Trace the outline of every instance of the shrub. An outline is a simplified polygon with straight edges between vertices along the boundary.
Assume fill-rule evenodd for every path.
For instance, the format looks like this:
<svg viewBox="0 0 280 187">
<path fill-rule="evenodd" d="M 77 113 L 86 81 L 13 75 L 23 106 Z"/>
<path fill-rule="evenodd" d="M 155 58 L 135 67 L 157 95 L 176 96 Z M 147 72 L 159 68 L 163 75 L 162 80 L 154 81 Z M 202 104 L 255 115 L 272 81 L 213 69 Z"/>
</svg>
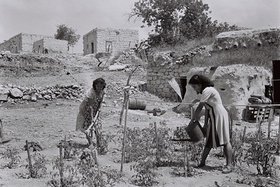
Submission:
<svg viewBox="0 0 280 187">
<path fill-rule="evenodd" d="M 33 162 L 32 169 L 33 174 L 31 175 L 35 178 L 39 178 L 45 176 L 47 173 L 46 162 L 47 162 L 44 155 L 39 154 L 41 153 L 35 152 L 36 153 L 31 156 Z"/>
<path fill-rule="evenodd" d="M 17 148 L 12 148 L 8 147 L 8 149 L 7 147 L 4 153 L 3 152 L 2 158 L 10 160 L 8 162 L 4 167 L 8 167 L 10 169 L 17 167 L 20 162 L 21 158 L 19 155 L 19 150 L 15 149 Z"/>
<path fill-rule="evenodd" d="M 273 176 L 274 172 L 274 165 L 276 160 L 274 155 L 276 150 L 277 144 L 276 140 L 270 139 L 266 139 L 262 140 L 257 140 L 253 141 L 250 143 L 250 147 L 247 151 L 245 155 L 245 160 L 248 165 L 255 165 L 258 172 L 258 174 L 266 176 Z"/>
<path fill-rule="evenodd" d="M 138 186 L 151 186 L 155 184 L 158 184 L 158 182 L 156 179 L 157 175 L 155 171 L 156 167 L 156 161 L 155 159 L 151 157 L 147 157 L 147 158 L 143 160 L 139 160 L 136 164 L 132 165 L 131 168 L 132 169 L 137 172 L 136 173 L 136 174 L 132 176 L 132 183 Z"/>
</svg>

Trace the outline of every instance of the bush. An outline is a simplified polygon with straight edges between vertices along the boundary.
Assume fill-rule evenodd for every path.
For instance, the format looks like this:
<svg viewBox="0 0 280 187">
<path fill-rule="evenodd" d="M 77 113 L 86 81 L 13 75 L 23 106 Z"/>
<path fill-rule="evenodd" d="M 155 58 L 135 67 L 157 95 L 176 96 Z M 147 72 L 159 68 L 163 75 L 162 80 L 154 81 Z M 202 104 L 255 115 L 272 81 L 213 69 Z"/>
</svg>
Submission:
<svg viewBox="0 0 280 187">
<path fill-rule="evenodd" d="M 156 179 L 157 175 L 155 171 L 155 169 L 157 169 L 156 165 L 156 161 L 155 159 L 151 157 L 147 157 L 147 158 L 143 160 L 139 160 L 136 164 L 132 165 L 131 168 L 132 169 L 137 172 L 136 174 L 132 176 L 132 183 L 138 186 L 151 186 L 155 184 L 158 184 L 158 182 Z"/>
<path fill-rule="evenodd" d="M 274 165 L 276 160 L 274 155 L 276 151 L 277 143 L 274 139 L 270 139 L 256 140 L 256 139 L 250 143 L 250 147 L 247 151 L 244 157 L 247 164 L 249 165 L 253 165 L 255 166 L 257 170 L 259 175 L 270 176 L 270 177 L 274 175 Z"/>
<path fill-rule="evenodd" d="M 10 169 L 17 167 L 20 162 L 21 158 L 19 155 L 19 150 L 16 150 L 18 149 L 8 147 L 8 149 L 7 147 L 4 153 L 3 152 L 2 158 L 7 159 L 9 160 L 7 164 L 3 167 L 8 167 Z"/>
<path fill-rule="evenodd" d="M 35 178 L 38 178 L 43 177 L 47 174 L 46 161 L 45 156 L 40 154 L 41 153 L 35 152 L 36 153 L 31 156 L 33 162 L 32 169 L 33 174 L 31 175 Z"/>
<path fill-rule="evenodd" d="M 74 187 L 83 185 L 95 187 L 99 187 L 112 186 L 116 183 L 120 181 L 122 176 L 117 170 L 112 169 L 108 167 L 102 167 L 98 166 L 95 156 L 94 157 L 95 153 L 89 149 L 85 149 L 82 153 L 79 160 L 73 163 L 66 165 L 63 169 L 63 185 L 68 187 Z M 47 184 L 48 186 L 57 187 L 61 186 L 60 176 L 58 172 L 52 173 L 52 178 Z M 58 158 L 54 163 L 53 169 L 60 170 L 60 164 Z"/>
<path fill-rule="evenodd" d="M 155 156 L 156 158 L 157 165 L 161 165 L 162 162 L 164 162 L 172 160 L 173 156 L 173 151 L 172 147 L 174 146 L 170 140 L 170 135 L 171 129 L 167 128 L 166 128 L 164 123 L 161 123 L 161 125 L 157 127 L 157 138 L 159 139 L 156 139 L 155 129 L 154 124 L 150 124 L 150 126 L 151 127 L 142 129 L 138 128 L 132 128 L 134 129 L 128 128 L 127 131 L 126 135 L 125 158 L 125 162 L 131 162 L 136 161 L 147 158 L 147 157 L 151 156 Z"/>
</svg>

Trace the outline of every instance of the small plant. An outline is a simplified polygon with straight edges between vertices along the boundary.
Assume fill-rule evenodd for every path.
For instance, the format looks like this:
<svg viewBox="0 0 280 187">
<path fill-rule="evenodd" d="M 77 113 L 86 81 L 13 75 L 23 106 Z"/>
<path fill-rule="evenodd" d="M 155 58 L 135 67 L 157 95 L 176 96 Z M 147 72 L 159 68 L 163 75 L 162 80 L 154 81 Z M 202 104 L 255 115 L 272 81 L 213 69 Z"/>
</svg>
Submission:
<svg viewBox="0 0 280 187">
<path fill-rule="evenodd" d="M 170 140 L 170 135 L 171 129 L 165 127 L 165 126 L 162 122 L 159 127 L 155 127 L 154 124 L 150 124 L 150 127 L 141 129 L 139 128 L 127 128 L 127 134 L 125 150 L 126 151 L 125 158 L 125 162 L 131 162 L 140 160 L 146 158 L 150 156 L 156 156 L 157 165 L 161 166 L 168 161 L 171 161 L 174 156 L 173 149 L 174 146 Z"/>
<path fill-rule="evenodd" d="M 53 170 L 56 170 L 55 172 L 51 172 L 51 180 L 47 182 L 47 185 L 53 187 L 63 187 L 61 186 L 70 187 L 78 187 L 79 185 L 79 180 L 78 171 L 76 167 L 75 168 L 75 164 L 73 165 L 68 165 L 64 168 L 64 174 L 63 181 L 60 180 L 60 176 L 58 171 L 57 170 L 60 170 L 60 160 L 58 157 L 53 163 Z M 62 181 L 62 185 L 61 183 Z"/>
<path fill-rule="evenodd" d="M 6 148 L 5 152 L 4 152 L 2 157 L 5 159 L 6 159 L 10 160 L 8 162 L 4 167 L 6 167 L 10 169 L 17 167 L 20 162 L 21 158 L 19 155 L 19 150 L 15 148 L 11 148 L 9 147 L 7 148 Z"/>
<path fill-rule="evenodd" d="M 35 152 L 36 153 L 32 155 L 33 164 L 32 167 L 32 172 L 33 172 L 32 176 L 35 178 L 40 178 L 46 175 L 47 173 L 46 162 L 47 162 L 44 155 L 39 154 L 41 153 Z"/>
<path fill-rule="evenodd" d="M 69 164 L 62 168 L 63 170 L 63 181 L 61 181 L 59 173 L 57 172 L 52 173 L 52 178 L 47 184 L 48 186 L 55 187 L 67 186 L 68 187 L 77 187 L 82 185 L 94 187 L 99 187 L 112 186 L 116 183 L 120 181 L 122 176 L 117 170 L 112 169 L 108 167 L 99 167 L 94 151 L 86 148 L 82 153 L 78 161 L 73 163 Z M 54 163 L 53 169 L 57 170 L 61 170 L 60 160 L 58 158 Z"/>
<path fill-rule="evenodd" d="M 158 182 L 156 179 L 157 175 L 155 171 L 156 167 L 156 161 L 154 158 L 148 157 L 146 159 L 138 161 L 137 163 L 131 166 L 131 171 L 132 169 L 137 172 L 136 173 L 136 174 L 132 176 L 132 183 L 138 186 L 151 186 L 155 184 L 158 184 Z"/>
<path fill-rule="evenodd" d="M 262 140 L 256 140 L 251 142 L 250 147 L 245 155 L 245 159 L 248 165 L 255 165 L 259 175 L 269 176 L 271 177 L 274 173 L 274 165 L 276 160 L 274 155 L 277 146 L 277 142 L 275 140 L 271 139 L 266 139 Z"/>
<path fill-rule="evenodd" d="M 233 149 L 233 164 L 236 165 L 238 164 L 241 165 L 244 159 L 243 158 L 245 153 L 245 149 L 243 145 L 244 143 L 242 141 L 242 132 L 240 131 L 234 131 L 232 134 L 231 142 Z"/>
</svg>

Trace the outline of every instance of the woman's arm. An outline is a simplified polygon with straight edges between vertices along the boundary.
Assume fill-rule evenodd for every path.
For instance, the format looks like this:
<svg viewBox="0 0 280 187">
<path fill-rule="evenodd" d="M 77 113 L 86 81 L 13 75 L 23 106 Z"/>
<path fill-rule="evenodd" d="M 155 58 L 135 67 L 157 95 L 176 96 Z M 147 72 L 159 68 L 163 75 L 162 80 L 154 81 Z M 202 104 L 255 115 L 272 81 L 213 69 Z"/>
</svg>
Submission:
<svg viewBox="0 0 280 187">
<path fill-rule="evenodd" d="M 193 117 L 192 115 L 192 120 L 198 121 L 199 119 L 200 114 L 204 105 L 204 103 L 202 102 L 200 102 L 194 113 Z"/>
</svg>

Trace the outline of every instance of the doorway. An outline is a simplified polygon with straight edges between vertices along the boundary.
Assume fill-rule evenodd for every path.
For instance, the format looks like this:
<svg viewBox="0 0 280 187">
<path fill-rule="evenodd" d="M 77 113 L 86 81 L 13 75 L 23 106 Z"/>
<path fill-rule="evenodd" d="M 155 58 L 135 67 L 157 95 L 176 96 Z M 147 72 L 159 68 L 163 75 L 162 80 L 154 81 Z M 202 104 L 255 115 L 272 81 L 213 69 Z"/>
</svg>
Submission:
<svg viewBox="0 0 280 187">
<path fill-rule="evenodd" d="M 106 41 L 105 47 L 106 53 L 112 53 L 112 41 Z"/>
<path fill-rule="evenodd" d="M 93 55 L 94 51 L 94 44 L 95 43 L 91 42 L 91 52 Z"/>
<path fill-rule="evenodd" d="M 184 99 L 186 91 L 187 81 L 187 77 L 185 76 L 183 76 L 177 79 L 181 92 L 182 100 Z"/>
</svg>

